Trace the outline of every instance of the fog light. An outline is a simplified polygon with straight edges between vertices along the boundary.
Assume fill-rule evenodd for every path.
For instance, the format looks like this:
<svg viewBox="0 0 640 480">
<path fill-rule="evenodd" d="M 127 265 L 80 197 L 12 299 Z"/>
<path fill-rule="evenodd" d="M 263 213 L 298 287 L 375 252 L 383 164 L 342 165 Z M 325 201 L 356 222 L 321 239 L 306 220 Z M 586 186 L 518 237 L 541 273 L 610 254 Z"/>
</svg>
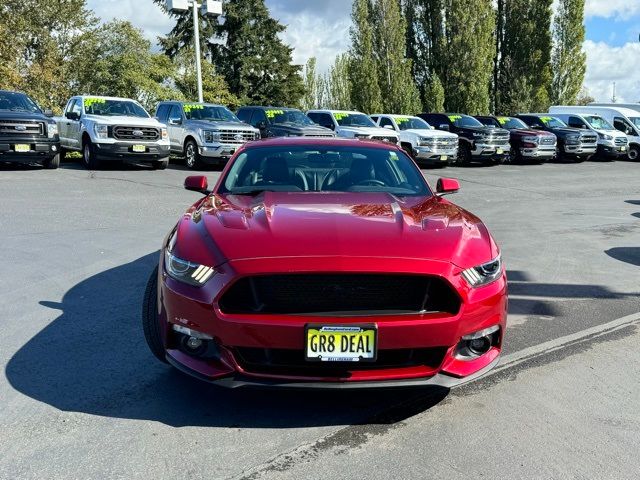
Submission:
<svg viewBox="0 0 640 480">
<path fill-rule="evenodd" d="M 455 355 L 457 359 L 466 360 L 472 360 L 481 356 L 490 351 L 492 347 L 498 343 L 499 339 L 499 333 L 500 327 L 497 325 L 463 336 L 456 349 Z"/>
<path fill-rule="evenodd" d="M 189 337 L 186 343 L 186 344 L 189 349 L 197 349 L 202 346 L 203 341 L 201 339 L 194 337 Z"/>
<path fill-rule="evenodd" d="M 477 355 L 481 355 L 488 352 L 491 347 L 491 341 L 490 337 L 484 337 L 468 341 L 467 346 L 471 352 Z"/>
<path fill-rule="evenodd" d="M 57 150 L 57 148 L 54 144 L 52 147 L 51 145 L 51 150 L 54 152 L 58 151 Z"/>
</svg>

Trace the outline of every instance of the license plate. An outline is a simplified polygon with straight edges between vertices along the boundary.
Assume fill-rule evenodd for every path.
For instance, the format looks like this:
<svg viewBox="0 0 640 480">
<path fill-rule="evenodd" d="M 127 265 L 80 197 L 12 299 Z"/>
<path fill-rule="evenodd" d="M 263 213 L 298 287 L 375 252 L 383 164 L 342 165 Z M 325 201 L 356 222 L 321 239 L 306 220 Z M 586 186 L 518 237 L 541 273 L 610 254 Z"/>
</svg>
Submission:
<svg viewBox="0 0 640 480">
<path fill-rule="evenodd" d="M 22 152 L 20 153 L 28 152 L 31 150 L 30 145 L 22 144 L 16 144 L 14 149 L 16 153 L 17 152 Z"/>
<path fill-rule="evenodd" d="M 621 153 L 622 152 L 625 152 L 626 150 L 626 146 L 625 148 L 624 146 L 620 148 Z"/>
<path fill-rule="evenodd" d="M 146 152 L 146 147 L 143 145 L 133 145 L 132 147 L 132 151 L 136 153 L 142 153 Z"/>
<path fill-rule="evenodd" d="M 499 148 L 497 150 L 496 148 L 496 152 L 499 156 L 500 155 L 504 153 L 504 150 Z"/>
<path fill-rule="evenodd" d="M 440 156 L 440 160 L 442 161 L 446 161 L 448 158 L 449 157 L 445 155 L 441 155 L 443 156 Z"/>
<path fill-rule="evenodd" d="M 347 326 L 307 325 L 305 335 L 306 344 L 305 353 L 307 361 L 342 362 L 376 361 L 377 351 L 377 329 L 375 325 Z"/>
</svg>

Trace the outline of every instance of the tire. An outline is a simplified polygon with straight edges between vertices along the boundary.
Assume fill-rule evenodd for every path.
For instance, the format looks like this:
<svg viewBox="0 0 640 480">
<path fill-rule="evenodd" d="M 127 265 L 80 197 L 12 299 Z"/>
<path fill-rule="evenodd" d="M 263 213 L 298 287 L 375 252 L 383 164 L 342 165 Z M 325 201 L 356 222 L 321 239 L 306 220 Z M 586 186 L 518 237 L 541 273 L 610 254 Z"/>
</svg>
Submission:
<svg viewBox="0 0 640 480">
<path fill-rule="evenodd" d="M 190 139 L 185 144 L 184 151 L 185 163 L 188 168 L 193 169 L 198 169 L 202 168 L 202 161 L 199 152 L 197 144 L 195 141 Z"/>
<path fill-rule="evenodd" d="M 412 145 L 408 143 L 402 143 L 401 146 L 404 151 L 415 161 L 416 160 L 414 156 L 413 149 Z"/>
<path fill-rule="evenodd" d="M 66 160 L 67 151 L 63 148 L 61 146 L 59 153 L 60 158 L 60 162 L 62 162 Z"/>
<path fill-rule="evenodd" d="M 638 161 L 640 158 L 640 147 L 638 146 L 631 146 L 629 150 L 627 156 L 629 161 Z"/>
<path fill-rule="evenodd" d="M 472 156 L 470 147 L 466 143 L 460 146 L 458 152 L 458 156 L 456 160 L 456 165 L 465 166 L 469 166 L 472 162 Z"/>
<path fill-rule="evenodd" d="M 96 157 L 94 147 L 90 140 L 86 140 L 83 144 L 82 159 L 83 163 L 86 168 L 90 170 L 94 170 L 98 168 L 100 164 Z"/>
<path fill-rule="evenodd" d="M 56 169 L 59 167 L 60 163 L 60 154 L 55 155 L 55 156 L 45 160 L 43 163 L 43 167 L 46 169 Z"/>
<path fill-rule="evenodd" d="M 152 163 L 152 168 L 155 170 L 164 170 L 168 167 L 169 161 L 169 159 L 162 159 L 164 160 L 154 161 Z"/>
<path fill-rule="evenodd" d="M 142 323 L 145 339 L 148 346 L 154 356 L 163 363 L 167 363 L 165 350 L 160 327 L 158 320 L 157 305 L 157 286 L 158 266 L 153 271 L 147 283 L 144 296 L 142 308 Z"/>
</svg>

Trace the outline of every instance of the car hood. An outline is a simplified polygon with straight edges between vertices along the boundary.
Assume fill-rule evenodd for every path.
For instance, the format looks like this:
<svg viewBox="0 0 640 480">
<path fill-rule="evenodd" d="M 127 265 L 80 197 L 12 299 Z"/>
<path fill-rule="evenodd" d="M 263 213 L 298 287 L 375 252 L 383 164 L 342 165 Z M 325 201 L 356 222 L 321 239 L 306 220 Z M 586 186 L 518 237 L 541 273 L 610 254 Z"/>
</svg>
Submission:
<svg viewBox="0 0 640 480">
<path fill-rule="evenodd" d="M 575 134 L 582 135 L 583 130 L 570 127 L 560 127 L 562 128 L 558 128 L 552 129 L 552 132 L 557 135 L 560 135 L 565 136 Z"/>
<path fill-rule="evenodd" d="M 408 133 L 423 137 L 429 137 L 446 138 L 450 137 L 455 138 L 458 136 L 455 134 L 450 132 L 438 130 L 424 129 L 410 129 L 399 132 L 400 134 L 404 133 Z"/>
<path fill-rule="evenodd" d="M 179 222 L 175 247 L 177 256 L 197 263 L 216 266 L 229 261 L 260 258 L 295 257 L 364 257 L 425 259 L 450 262 L 462 268 L 466 268 L 489 261 L 496 252 L 487 229 L 478 218 L 459 207 L 439 197 L 409 197 L 402 199 L 386 193 L 299 193 L 265 192 L 256 197 L 232 195 L 211 195 L 192 207 Z"/>
<path fill-rule="evenodd" d="M 164 126 L 158 120 L 152 117 L 150 118 L 123 116 L 112 116 L 90 115 L 85 115 L 83 118 L 99 124 L 114 125 L 123 125 L 142 126 L 159 127 Z"/>
<path fill-rule="evenodd" d="M 48 122 L 55 121 L 54 117 L 50 118 L 41 113 L 25 112 L 19 112 L 7 110 L 0 110 L 0 118 L 5 120 L 16 121 L 27 120 Z"/>
<path fill-rule="evenodd" d="M 274 123 L 269 126 L 270 129 L 302 136 L 325 135 L 335 135 L 333 131 L 327 128 L 316 125 L 308 125 L 289 123 Z"/>
<path fill-rule="evenodd" d="M 197 120 L 187 120 L 186 125 L 191 128 L 196 129 L 216 130 L 219 129 L 231 130 L 246 131 L 259 131 L 250 125 L 244 123 L 238 122 L 215 121 Z"/>
<path fill-rule="evenodd" d="M 553 135 L 552 133 L 544 131 L 532 129 L 513 129 L 509 131 L 513 134 L 521 135 L 526 136 L 548 136 Z"/>
<path fill-rule="evenodd" d="M 393 130 L 383 128 L 373 127 L 338 127 L 339 131 L 344 132 L 351 132 L 355 134 L 360 134 L 382 136 L 396 136 L 399 134 Z"/>
</svg>

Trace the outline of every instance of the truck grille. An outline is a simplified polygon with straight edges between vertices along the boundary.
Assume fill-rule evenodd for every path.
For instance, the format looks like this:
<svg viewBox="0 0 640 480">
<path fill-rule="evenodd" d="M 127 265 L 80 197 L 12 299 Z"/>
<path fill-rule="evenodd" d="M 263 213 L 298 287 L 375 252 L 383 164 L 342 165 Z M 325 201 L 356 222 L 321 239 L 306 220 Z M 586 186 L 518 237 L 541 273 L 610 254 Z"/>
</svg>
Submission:
<svg viewBox="0 0 640 480">
<path fill-rule="evenodd" d="M 160 137 L 160 133 L 157 128 L 149 127 L 123 126 L 115 126 L 113 129 L 113 138 L 120 140 L 143 141 L 157 141 Z"/>
<path fill-rule="evenodd" d="M 371 140 L 387 142 L 394 144 L 398 144 L 398 138 L 394 136 L 373 136 L 372 135 Z"/>
<path fill-rule="evenodd" d="M 490 145 L 508 145 L 510 140 L 510 133 L 500 133 L 498 134 L 491 134 L 484 137 L 483 143 Z"/>
<path fill-rule="evenodd" d="M 233 144 L 243 144 L 249 141 L 252 141 L 256 139 L 256 135 L 253 131 L 239 130 L 220 130 L 220 138 L 222 143 Z"/>
<path fill-rule="evenodd" d="M 595 135 L 589 134 L 585 134 L 580 137 L 580 141 L 582 145 L 596 145 L 597 143 L 597 136 Z"/>
<path fill-rule="evenodd" d="M 555 137 L 554 137 L 550 135 L 545 135 L 540 137 L 540 142 L 539 144 L 543 146 L 551 146 L 556 145 L 557 142 Z"/>
<path fill-rule="evenodd" d="M 331 133 L 327 134 L 325 133 L 321 133 L 323 134 L 305 134 L 302 136 L 308 137 L 327 138 L 334 138 L 335 136 L 335 135 Z"/>
<path fill-rule="evenodd" d="M 615 138 L 615 145 L 618 146 L 623 146 L 628 144 L 628 139 L 623 137 L 619 137 Z"/>
<path fill-rule="evenodd" d="M 13 136 L 21 135 L 36 136 L 41 136 L 45 135 L 45 130 L 44 123 L 40 122 L 19 122 L 4 120 L 0 120 L 0 135 Z"/>
<path fill-rule="evenodd" d="M 446 281 L 438 277 L 418 275 L 388 274 L 281 274 L 241 278 L 224 293 L 219 302 L 220 310 L 228 314 L 287 314 L 292 315 L 341 316 L 413 314 L 437 312 L 457 313 L 460 307 L 460 299 Z"/>
<path fill-rule="evenodd" d="M 439 137 L 434 138 L 425 138 L 420 141 L 420 145 L 425 146 L 437 147 L 446 149 L 447 148 L 453 148 L 458 146 L 458 139 L 454 137 Z"/>
</svg>

